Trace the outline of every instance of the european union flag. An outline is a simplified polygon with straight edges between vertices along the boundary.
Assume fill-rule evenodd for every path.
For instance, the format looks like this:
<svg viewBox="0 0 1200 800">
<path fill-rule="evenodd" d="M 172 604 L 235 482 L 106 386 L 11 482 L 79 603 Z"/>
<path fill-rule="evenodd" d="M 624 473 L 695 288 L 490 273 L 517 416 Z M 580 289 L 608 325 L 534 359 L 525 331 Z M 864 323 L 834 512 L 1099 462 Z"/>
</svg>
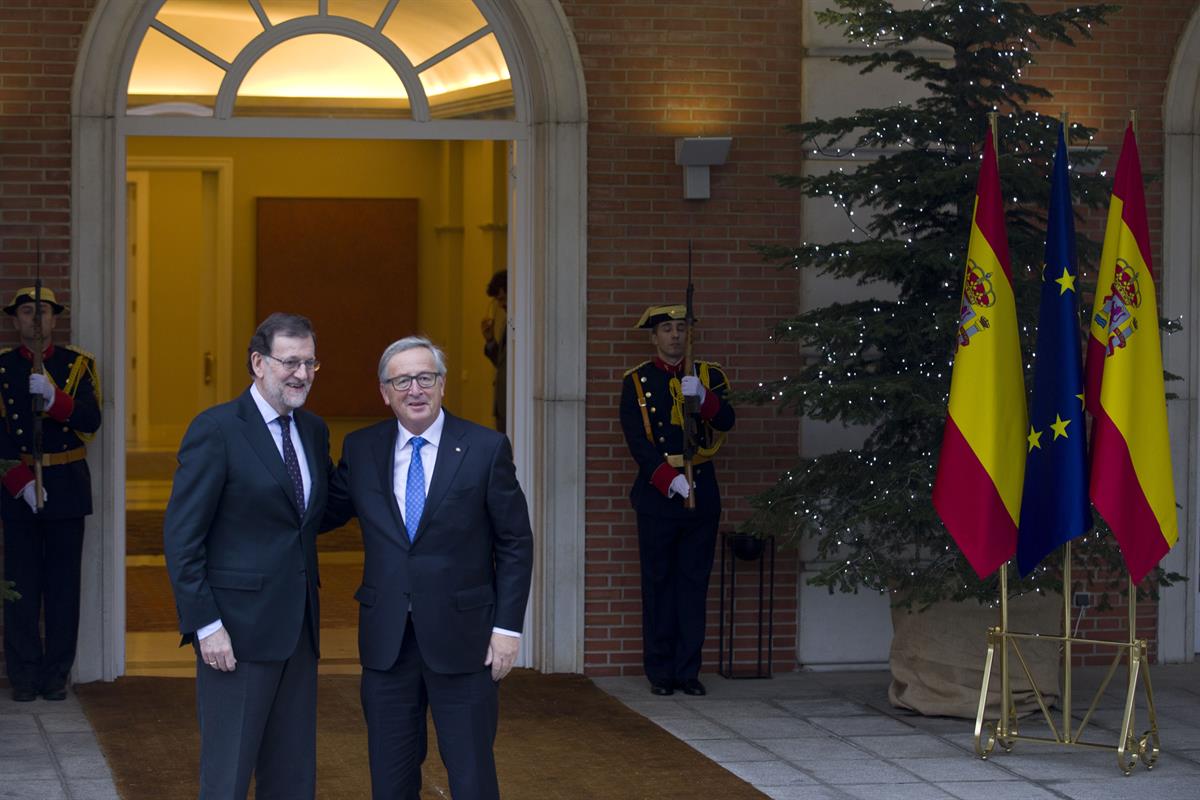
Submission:
<svg viewBox="0 0 1200 800">
<path fill-rule="evenodd" d="M 1071 201 L 1066 144 L 1061 126 L 1052 174 L 1034 379 L 1034 397 L 1031 413 L 1017 549 L 1018 567 L 1022 577 L 1028 574 L 1054 549 L 1092 528 L 1088 488 L 1084 410 L 1084 390 L 1079 327 L 1074 222 Z"/>
</svg>

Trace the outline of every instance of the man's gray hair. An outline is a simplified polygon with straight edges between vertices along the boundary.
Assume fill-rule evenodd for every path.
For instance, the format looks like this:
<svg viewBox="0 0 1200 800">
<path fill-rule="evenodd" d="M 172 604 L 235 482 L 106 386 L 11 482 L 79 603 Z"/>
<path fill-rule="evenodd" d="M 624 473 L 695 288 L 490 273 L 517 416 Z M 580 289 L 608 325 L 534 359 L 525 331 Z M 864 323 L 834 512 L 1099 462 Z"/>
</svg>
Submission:
<svg viewBox="0 0 1200 800">
<path fill-rule="evenodd" d="M 378 367 L 378 379 L 382 384 L 388 377 L 386 371 L 389 362 L 396 354 L 419 348 L 425 348 L 432 353 L 438 375 L 445 376 L 447 372 L 445 354 L 429 339 L 422 336 L 409 336 L 396 341 L 389 345 L 384 351 L 380 359 Z"/>
</svg>

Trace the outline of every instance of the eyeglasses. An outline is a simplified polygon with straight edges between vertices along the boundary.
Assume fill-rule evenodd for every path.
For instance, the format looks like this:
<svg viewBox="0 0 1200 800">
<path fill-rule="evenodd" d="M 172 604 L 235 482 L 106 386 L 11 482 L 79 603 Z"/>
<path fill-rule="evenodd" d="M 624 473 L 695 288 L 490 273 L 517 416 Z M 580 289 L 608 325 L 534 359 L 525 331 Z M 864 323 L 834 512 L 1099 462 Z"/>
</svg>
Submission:
<svg viewBox="0 0 1200 800">
<path fill-rule="evenodd" d="M 282 366 L 285 371 L 289 374 L 295 373 L 302 366 L 306 368 L 309 372 L 314 373 L 320 369 L 320 361 L 316 359 L 310 359 L 302 360 L 293 358 L 285 359 L 280 359 L 264 352 L 263 357 L 273 360 Z"/>
<path fill-rule="evenodd" d="M 399 392 L 408 391 L 414 380 L 420 388 L 427 389 L 432 388 L 441 376 L 438 372 L 423 372 L 415 375 L 402 375 L 387 379 L 381 382 L 389 385 L 395 390 Z"/>
</svg>

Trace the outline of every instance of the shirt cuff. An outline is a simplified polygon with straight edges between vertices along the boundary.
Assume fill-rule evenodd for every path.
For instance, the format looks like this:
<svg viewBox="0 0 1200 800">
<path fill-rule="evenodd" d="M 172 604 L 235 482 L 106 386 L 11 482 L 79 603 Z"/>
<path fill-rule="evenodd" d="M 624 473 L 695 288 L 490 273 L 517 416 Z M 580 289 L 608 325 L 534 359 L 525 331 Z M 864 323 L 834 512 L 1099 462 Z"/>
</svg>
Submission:
<svg viewBox="0 0 1200 800">
<path fill-rule="evenodd" d="M 223 628 L 223 622 L 219 619 L 209 624 L 204 626 L 197 630 L 195 635 L 197 640 L 203 640 Z"/>
<path fill-rule="evenodd" d="M 13 498 L 18 497 L 23 489 L 29 482 L 34 480 L 34 473 L 31 467 L 23 463 L 10 469 L 3 477 L 2 482 L 4 487 Z"/>
<path fill-rule="evenodd" d="M 493 627 L 493 633 L 501 634 L 502 635 L 517 638 L 519 639 L 521 637 L 521 633 L 497 627 Z"/>
<path fill-rule="evenodd" d="M 668 496 L 671 481 L 680 473 L 668 463 L 662 463 L 655 471 L 652 475 L 650 481 L 653 486 L 658 489 L 663 496 Z"/>
<path fill-rule="evenodd" d="M 717 414 L 720 409 L 721 401 L 715 392 L 710 389 L 706 391 L 705 397 L 700 407 L 700 415 L 705 420 L 711 420 Z"/>
<path fill-rule="evenodd" d="M 74 405 L 74 399 L 71 395 L 56 387 L 55 388 L 55 394 L 52 401 L 45 411 L 46 414 L 57 422 L 65 422 L 70 416 L 73 411 Z"/>
</svg>

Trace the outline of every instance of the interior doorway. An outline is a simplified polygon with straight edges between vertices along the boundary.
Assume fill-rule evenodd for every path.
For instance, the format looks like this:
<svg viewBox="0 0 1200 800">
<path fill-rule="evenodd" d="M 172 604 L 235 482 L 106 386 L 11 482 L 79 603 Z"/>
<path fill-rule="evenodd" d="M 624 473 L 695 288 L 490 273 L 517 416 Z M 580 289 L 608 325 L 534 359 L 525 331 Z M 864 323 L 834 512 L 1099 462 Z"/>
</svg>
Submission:
<svg viewBox="0 0 1200 800">
<path fill-rule="evenodd" d="M 76 680 L 112 679 L 125 673 L 125 386 L 123 382 L 127 310 L 126 150 L 130 137 L 351 139 L 383 141 L 510 142 L 509 267 L 520 275 L 508 297 L 516 312 L 508 319 L 509 410 L 519 477 L 530 499 L 536 551 L 531 623 L 521 643 L 531 664 L 542 670 L 577 672 L 583 667 L 583 442 L 585 426 L 586 174 L 587 107 L 582 67 L 568 20 L 557 2 L 540 0 L 461 0 L 456 25 L 444 25 L 448 5 L 373 3 L 381 20 L 339 18 L 322 2 L 288 19 L 250 12 L 237 26 L 158 18 L 169 6 L 141 0 L 110 0 L 94 11 L 82 43 L 72 91 L 72 294 L 91 299 L 75 306 L 72 336 L 98 353 L 112 391 L 106 398 L 106 424 L 89 450 L 98 502 L 85 542 L 84 599 Z M 316 101 L 273 102 L 238 96 L 254 65 L 276 46 L 322 31 L 369 48 L 404 85 L 402 102 L 357 100 L 327 96 Z M 181 73 L 200 79 L 173 96 L 131 95 L 130 77 L 147 41 L 159 52 L 179 44 L 194 68 Z M 452 66 L 471 66 L 477 53 L 488 65 L 488 87 L 455 87 Z M 395 26 L 382 18 L 398 10 L 427 19 L 445 39 L 438 44 L 408 17 Z M 416 35 L 416 59 L 386 37 L 391 31 Z M 234 49 L 196 42 L 209 31 L 235 35 Z M 172 12 L 196 10 L 197 4 L 171 4 Z M 151 68 L 140 73 L 155 78 L 168 74 Z M 270 85 L 259 72 L 250 84 Z M 224 6 L 256 7 L 232 0 Z"/>
</svg>

